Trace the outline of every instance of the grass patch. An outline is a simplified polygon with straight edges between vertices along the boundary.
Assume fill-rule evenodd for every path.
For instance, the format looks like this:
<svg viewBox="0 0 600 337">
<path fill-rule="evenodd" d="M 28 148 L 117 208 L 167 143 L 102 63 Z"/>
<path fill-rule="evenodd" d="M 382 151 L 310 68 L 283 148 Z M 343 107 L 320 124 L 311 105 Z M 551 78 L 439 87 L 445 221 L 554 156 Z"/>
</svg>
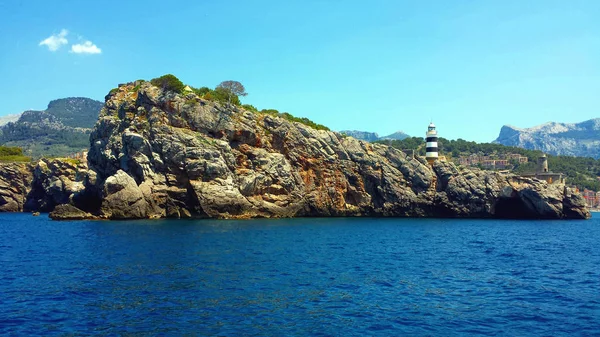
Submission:
<svg viewBox="0 0 600 337">
<path fill-rule="evenodd" d="M 9 155 L 7 156 L 0 156 L 0 162 L 5 162 L 3 163 L 12 162 L 29 162 L 31 161 L 31 157 L 25 156 L 13 155 Z"/>
<path fill-rule="evenodd" d="M 264 109 L 258 112 L 260 113 L 282 118 L 283 118 L 291 122 L 297 122 L 305 125 L 317 130 L 321 130 L 330 131 L 329 128 L 321 124 L 316 123 L 307 118 L 303 117 L 296 117 L 286 112 L 281 113 L 277 110 L 273 109 Z"/>
<path fill-rule="evenodd" d="M 73 158 L 56 158 L 62 161 L 66 162 L 74 166 L 77 166 L 81 164 L 81 160 Z"/>
<path fill-rule="evenodd" d="M 201 135 L 197 135 L 196 138 L 202 143 L 212 146 L 216 146 L 216 142 L 215 141 L 211 139 L 207 139 L 205 138 Z"/>
</svg>

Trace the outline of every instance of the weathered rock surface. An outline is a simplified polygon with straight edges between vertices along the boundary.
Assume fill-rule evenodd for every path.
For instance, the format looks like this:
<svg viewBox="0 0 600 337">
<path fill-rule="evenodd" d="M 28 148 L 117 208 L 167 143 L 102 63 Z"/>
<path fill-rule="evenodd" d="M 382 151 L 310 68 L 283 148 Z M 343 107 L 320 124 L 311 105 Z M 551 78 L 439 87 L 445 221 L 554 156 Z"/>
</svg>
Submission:
<svg viewBox="0 0 600 337">
<path fill-rule="evenodd" d="M 19 163 L 0 163 L 0 212 L 19 212 L 23 211 L 26 200 L 26 197 L 30 190 L 30 185 L 33 176 L 30 165 Z"/>
<path fill-rule="evenodd" d="M 384 145 L 367 143 L 329 131 L 318 131 L 302 124 L 204 100 L 193 94 L 181 95 L 164 91 L 146 82 L 140 85 L 128 84 L 109 94 L 90 138 L 91 145 L 88 156 L 88 169 L 84 179 L 85 189 L 73 193 L 69 198 L 70 207 L 59 207 L 50 215 L 56 219 L 69 218 L 68 213 L 79 215 L 86 213 L 98 218 L 201 217 L 227 218 L 313 216 L 413 216 L 551 218 L 588 218 L 590 214 L 580 196 L 561 185 L 550 185 L 538 180 L 458 167 L 451 163 L 437 162 L 432 168 L 421 159 L 409 157 L 400 151 Z"/>
<path fill-rule="evenodd" d="M 70 204 L 62 204 L 57 206 L 50 214 L 51 217 L 56 220 L 76 220 L 91 219 L 95 219 L 96 217 L 89 213 L 83 211 Z"/>
<path fill-rule="evenodd" d="M 27 163 L 10 163 L 0 164 L 0 212 L 50 212 L 59 204 L 69 203 L 74 195 L 84 189 L 83 180 L 87 171 L 87 165 L 71 159 L 42 159 L 35 164 Z"/>
<path fill-rule="evenodd" d="M 28 194 L 24 209 L 26 211 L 51 212 L 57 205 L 69 203 L 74 194 L 84 190 L 83 180 L 87 171 L 87 167 L 86 163 L 70 159 L 41 159 L 33 168 L 33 178 L 31 184 L 31 189 Z"/>
</svg>

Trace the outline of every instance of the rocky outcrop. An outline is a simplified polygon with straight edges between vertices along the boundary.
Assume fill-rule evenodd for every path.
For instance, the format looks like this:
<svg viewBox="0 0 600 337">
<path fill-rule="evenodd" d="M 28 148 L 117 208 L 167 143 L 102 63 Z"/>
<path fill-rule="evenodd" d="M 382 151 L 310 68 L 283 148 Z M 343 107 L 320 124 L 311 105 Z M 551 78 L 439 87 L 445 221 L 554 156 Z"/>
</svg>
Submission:
<svg viewBox="0 0 600 337">
<path fill-rule="evenodd" d="M 0 212 L 51 212 L 57 205 L 71 202 L 71 198 L 84 189 L 83 180 L 87 171 L 87 164 L 73 159 L 43 159 L 35 163 L 0 163 Z"/>
<path fill-rule="evenodd" d="M 33 175 L 30 165 L 22 163 L 0 163 L 0 212 L 23 212 L 26 201 L 26 197 L 30 190 L 30 185 Z"/>
<path fill-rule="evenodd" d="M 56 220 L 76 220 L 93 219 L 97 218 L 95 216 L 89 213 L 83 211 L 70 204 L 61 204 L 56 207 L 53 212 L 50 213 L 52 218 Z"/>
<path fill-rule="evenodd" d="M 84 189 L 83 180 L 87 171 L 87 164 L 78 160 L 66 159 L 45 159 L 39 160 L 32 170 L 33 174 L 33 178 L 31 181 L 31 190 L 27 193 L 24 209 L 26 211 L 51 212 L 57 205 L 69 203 L 74 195 Z"/>
<path fill-rule="evenodd" d="M 600 119 L 593 119 L 579 123 L 562 123 L 550 122 L 530 128 L 519 128 L 507 125 L 503 126 L 498 137 L 494 142 L 509 146 L 514 146 L 534 150 L 540 150 L 549 154 L 600 158 Z"/>
<path fill-rule="evenodd" d="M 111 219 L 165 217 L 180 218 L 189 217 L 233 218 L 311 216 L 429 216 L 452 217 L 586 218 L 590 215 L 581 198 L 562 185 L 550 185 L 543 181 L 460 167 L 448 162 L 437 162 L 432 168 L 423 159 L 411 157 L 396 149 L 380 144 L 372 144 L 329 131 L 319 130 L 281 118 L 203 100 L 194 94 L 180 95 L 163 90 L 145 82 L 123 85 L 109 94 L 90 138 L 91 145 L 88 156 L 88 170 L 83 180 L 85 188 L 69 197 L 69 206 L 59 207 L 50 215 L 56 219 L 69 218 L 68 213 Z"/>
</svg>

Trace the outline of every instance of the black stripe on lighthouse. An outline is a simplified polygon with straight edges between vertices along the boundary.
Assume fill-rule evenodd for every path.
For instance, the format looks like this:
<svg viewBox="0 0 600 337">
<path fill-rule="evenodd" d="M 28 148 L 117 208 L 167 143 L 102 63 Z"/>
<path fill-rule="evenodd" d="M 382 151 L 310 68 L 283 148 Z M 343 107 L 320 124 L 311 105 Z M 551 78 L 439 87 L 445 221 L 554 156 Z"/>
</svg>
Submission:
<svg viewBox="0 0 600 337">
<path fill-rule="evenodd" d="M 426 151 L 427 153 L 434 152 L 438 152 L 438 147 L 426 147 Z"/>
</svg>

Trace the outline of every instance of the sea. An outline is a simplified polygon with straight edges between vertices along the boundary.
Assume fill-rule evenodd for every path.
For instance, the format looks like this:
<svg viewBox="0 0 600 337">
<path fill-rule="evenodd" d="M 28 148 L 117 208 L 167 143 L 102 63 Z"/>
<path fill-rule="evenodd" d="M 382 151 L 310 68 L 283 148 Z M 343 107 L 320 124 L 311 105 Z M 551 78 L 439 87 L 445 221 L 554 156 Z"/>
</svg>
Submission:
<svg viewBox="0 0 600 337">
<path fill-rule="evenodd" d="M 45 215 L 14 214 L 2 213 L 0 217 L 0 335 L 15 336 L 346 336 L 600 336 L 600 213 L 590 220 L 564 221 L 381 218 L 322 218 L 223 220 L 53 221 Z"/>
</svg>

